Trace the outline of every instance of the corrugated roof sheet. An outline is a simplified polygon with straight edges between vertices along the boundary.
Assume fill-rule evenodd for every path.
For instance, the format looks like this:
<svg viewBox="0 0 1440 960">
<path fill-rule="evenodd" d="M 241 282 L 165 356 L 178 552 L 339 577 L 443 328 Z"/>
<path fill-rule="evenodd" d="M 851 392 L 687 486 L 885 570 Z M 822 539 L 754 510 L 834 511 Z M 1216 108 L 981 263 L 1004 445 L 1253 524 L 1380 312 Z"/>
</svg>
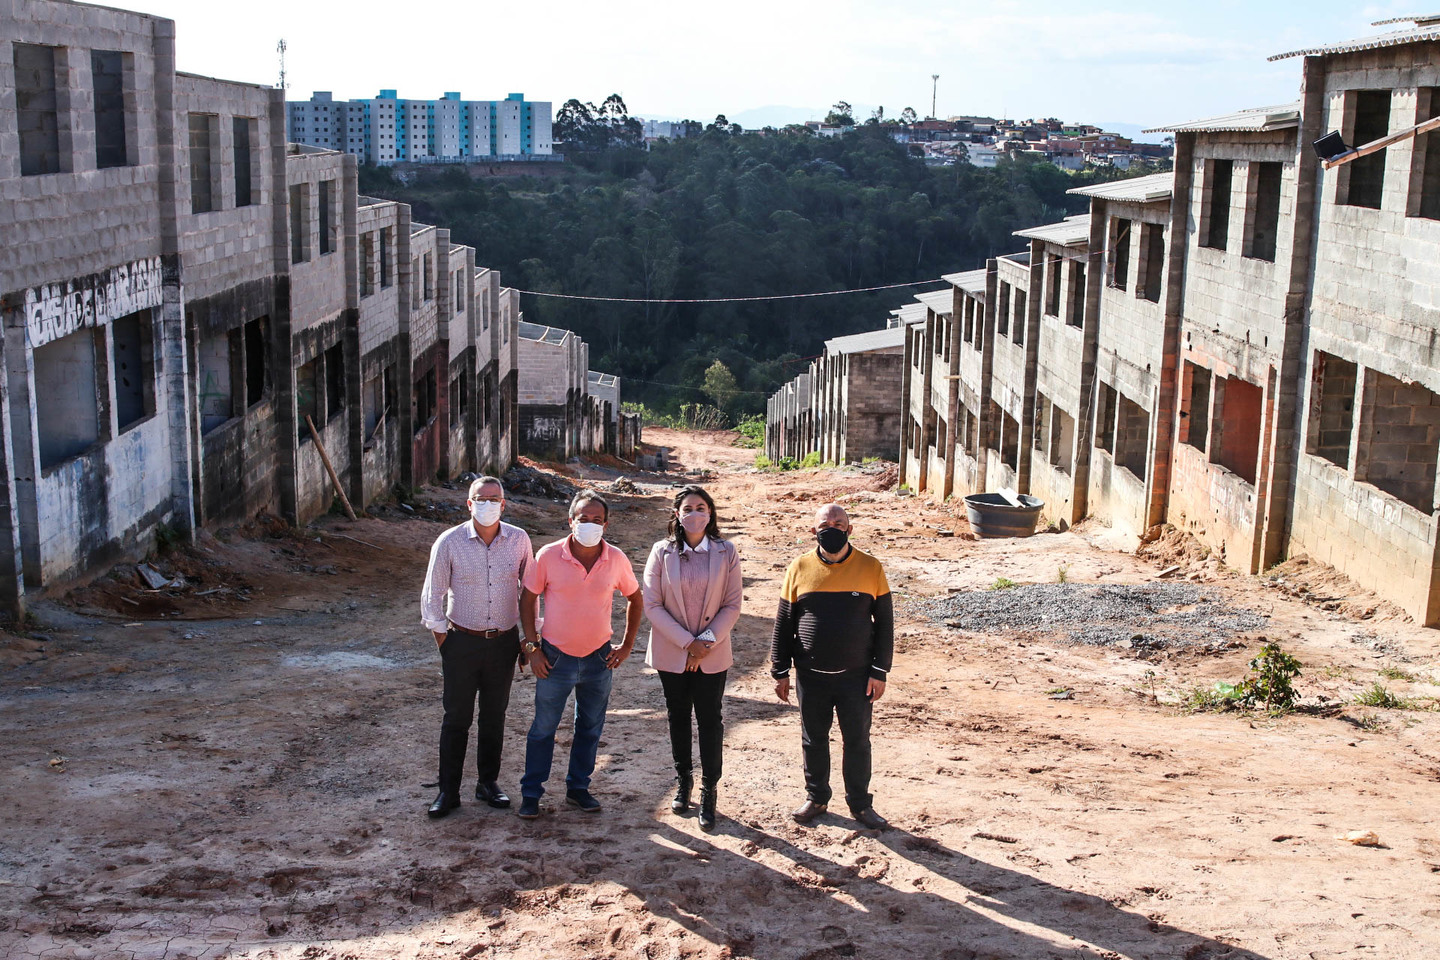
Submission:
<svg viewBox="0 0 1440 960">
<path fill-rule="evenodd" d="M 596 384 L 607 387 L 616 385 L 617 380 L 617 376 L 593 370 L 587 371 L 587 382 Z"/>
<path fill-rule="evenodd" d="M 945 290 L 928 292 L 917 295 L 915 299 L 937 314 L 948 315 L 953 312 L 953 289 L 945 289 Z"/>
<path fill-rule="evenodd" d="M 1205 119 L 1148 129 L 1144 133 L 1167 132 L 1262 132 L 1299 126 L 1300 102 L 1248 109 Z"/>
<path fill-rule="evenodd" d="M 903 346 L 904 342 L 903 328 L 896 327 L 877 330 L 826 340 L 825 345 L 827 353 L 842 354 L 862 353 L 880 349 Z M 923 318 L 924 308 L 917 304 L 920 310 Z"/>
<path fill-rule="evenodd" d="M 983 298 L 986 290 L 986 271 L 983 267 L 979 269 L 947 275 L 942 278 L 953 285 L 959 287 L 966 293 L 976 297 Z"/>
<path fill-rule="evenodd" d="M 1070 189 L 1068 193 L 1106 200 L 1126 202 L 1150 202 L 1171 198 L 1173 187 L 1173 172 L 1164 172 L 1141 177 Z"/>
<path fill-rule="evenodd" d="M 907 324 L 926 321 L 927 310 L 924 305 L 917 302 L 908 304 L 891 312 L 900 320 L 900 326 L 892 329 L 901 330 Z"/>
<path fill-rule="evenodd" d="M 559 344 L 563 342 L 566 336 L 572 335 L 571 331 L 533 323 L 521 320 L 518 325 L 518 332 L 521 337 L 528 340 L 544 342 L 552 344 Z"/>
<path fill-rule="evenodd" d="M 1376 24 L 1392 22 L 1412 22 L 1418 24 L 1414 28 L 1350 40 L 1330 45 L 1297 50 L 1271 56 L 1268 60 L 1273 61 L 1300 56 L 1333 55 L 1396 46 L 1411 43 L 1440 40 L 1440 24 L 1434 16 L 1400 18 L 1387 21 L 1380 21 Z"/>
<path fill-rule="evenodd" d="M 1016 231 L 1013 235 L 1029 239 L 1034 239 L 1057 244 L 1063 246 L 1073 246 L 1088 243 L 1090 229 L 1089 214 L 1082 214 L 1066 218 L 1059 222 Z"/>
</svg>

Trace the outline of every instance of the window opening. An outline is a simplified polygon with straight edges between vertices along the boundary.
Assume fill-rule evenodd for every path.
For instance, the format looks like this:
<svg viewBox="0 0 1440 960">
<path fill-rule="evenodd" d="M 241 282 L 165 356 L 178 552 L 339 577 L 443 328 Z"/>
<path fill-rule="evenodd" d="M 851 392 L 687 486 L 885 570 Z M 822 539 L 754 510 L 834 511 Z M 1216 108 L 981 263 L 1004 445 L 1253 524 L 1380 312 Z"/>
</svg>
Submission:
<svg viewBox="0 0 1440 960">
<path fill-rule="evenodd" d="M 62 172 L 59 139 L 59 105 L 56 80 L 56 48 L 33 44 L 15 43 L 12 48 L 15 79 L 15 98 L 19 138 L 21 175 L 28 176 Z"/>
<path fill-rule="evenodd" d="M 1366 156 L 1357 158 L 1344 166 L 1347 172 L 1345 204 L 1377 209 L 1381 207 L 1384 185 L 1384 173 L 1388 149 L 1383 149 Z M 1359 90 L 1348 93 L 1354 104 L 1354 123 L 1352 141 L 1356 147 L 1381 138 L 1389 134 L 1391 95 L 1389 90 Z"/>
<path fill-rule="evenodd" d="M 320 390 L 321 386 L 319 369 L 322 359 L 317 357 L 299 366 L 296 371 L 296 381 L 297 433 L 302 444 L 311 440 L 310 430 L 306 422 L 307 415 L 319 428 L 326 422 L 322 416 Z"/>
<path fill-rule="evenodd" d="M 252 119 L 238 116 L 232 118 L 235 207 L 244 207 L 253 204 L 252 179 L 253 146 L 251 136 Z"/>
<path fill-rule="evenodd" d="M 335 180 L 320 181 L 318 198 L 319 240 L 319 253 L 326 256 L 335 250 L 334 238 L 333 207 L 335 199 Z"/>
<path fill-rule="evenodd" d="M 1165 232 L 1163 226 L 1156 224 L 1142 224 L 1142 240 L 1144 244 L 1143 265 L 1144 276 L 1137 291 L 1143 299 L 1153 302 L 1160 302 L 1165 263 Z"/>
<path fill-rule="evenodd" d="M 1354 404 L 1358 373 L 1357 364 L 1317 350 L 1315 356 L 1312 378 L 1310 420 L 1307 434 L 1308 452 L 1348 470 L 1354 422 Z"/>
<path fill-rule="evenodd" d="M 1280 162 L 1251 162 L 1250 167 L 1250 177 L 1252 182 L 1251 223 L 1244 256 L 1255 259 L 1273 262 L 1275 258 L 1281 200 L 1282 166 Z"/>
<path fill-rule="evenodd" d="M 33 352 L 34 375 L 36 387 L 35 404 L 40 462 L 43 470 L 82 453 L 101 438 L 97 389 L 95 336 L 93 328 L 85 328 L 36 348 Z"/>
<path fill-rule="evenodd" d="M 296 184 L 290 186 L 290 222 L 292 263 L 298 264 L 309 261 L 309 184 Z"/>
<path fill-rule="evenodd" d="M 1113 234 L 1111 256 L 1109 286 L 1122 291 L 1126 289 L 1129 271 L 1131 234 L 1132 225 L 1131 220 L 1122 218 L 1112 218 Z"/>
<path fill-rule="evenodd" d="M 1086 275 L 1085 266 L 1077 261 L 1072 261 L 1070 265 L 1070 277 L 1071 289 L 1070 306 L 1067 324 L 1074 327 L 1083 327 L 1084 319 L 1084 308 L 1086 296 Z"/>
<path fill-rule="evenodd" d="M 1204 213 L 1207 225 L 1202 246 L 1223 250 L 1227 247 L 1233 183 L 1233 160 L 1207 160 L 1207 178 L 1205 200 L 1208 206 Z"/>
<path fill-rule="evenodd" d="M 1263 391 L 1260 387 L 1233 377 L 1226 377 L 1217 392 L 1217 421 L 1213 460 L 1251 484 L 1255 484 L 1260 443 L 1263 397 Z"/>
<path fill-rule="evenodd" d="M 1117 422 L 1115 428 L 1115 444 L 1114 455 L 1116 464 L 1132 473 L 1138 480 L 1145 481 L 1148 453 L 1149 415 L 1145 410 L 1122 394 L 1117 394 Z"/>
<path fill-rule="evenodd" d="M 360 235 L 360 248 L 359 253 L 360 265 L 359 275 L 360 297 L 367 297 L 373 294 L 373 274 L 374 238 L 373 232 L 366 232 Z"/>
<path fill-rule="evenodd" d="M 1185 367 L 1186 391 L 1182 398 L 1180 441 L 1204 452 L 1207 448 L 1212 371 L 1186 360 Z"/>
<path fill-rule="evenodd" d="M 1367 371 L 1366 396 L 1367 416 L 1363 418 L 1362 457 L 1357 458 L 1357 476 L 1386 493 L 1427 514 L 1434 513 L 1437 466 L 1437 453 L 1440 449 L 1440 397 L 1419 384 L 1405 382 L 1378 372 Z"/>
<path fill-rule="evenodd" d="M 216 115 L 210 114 L 190 113 L 189 118 L 189 145 L 191 200 L 191 213 L 196 214 L 210 212 L 216 209 L 213 185 L 213 161 L 212 149 L 215 132 Z"/>
<path fill-rule="evenodd" d="M 382 227 L 379 232 L 379 269 L 380 285 L 382 289 L 390 287 L 392 283 L 390 268 L 390 243 L 391 227 Z"/>
<path fill-rule="evenodd" d="M 1059 407 L 1052 405 L 1051 414 L 1050 463 L 1059 471 L 1070 475 L 1073 466 L 1074 440 L 1074 418 Z"/>
<path fill-rule="evenodd" d="M 116 409 L 118 429 L 122 432 L 154 413 L 153 372 L 153 352 L 149 309 L 115 319 L 111 324 L 112 358 L 112 372 L 115 382 Z"/>
<path fill-rule="evenodd" d="M 326 410 L 327 421 L 339 415 L 344 408 L 345 394 L 345 375 L 343 345 L 337 344 L 325 351 L 324 358 L 325 362 Z"/>
<path fill-rule="evenodd" d="M 1108 452 L 1114 452 L 1116 409 L 1116 390 L 1108 384 L 1100 383 L 1099 406 L 1097 413 L 1096 434 L 1095 445 Z"/>
<path fill-rule="evenodd" d="M 124 90 L 124 54 L 118 51 L 91 50 L 91 61 L 95 124 L 96 166 L 101 169 L 127 166 L 128 162 L 126 135 L 126 118 Z"/>
</svg>

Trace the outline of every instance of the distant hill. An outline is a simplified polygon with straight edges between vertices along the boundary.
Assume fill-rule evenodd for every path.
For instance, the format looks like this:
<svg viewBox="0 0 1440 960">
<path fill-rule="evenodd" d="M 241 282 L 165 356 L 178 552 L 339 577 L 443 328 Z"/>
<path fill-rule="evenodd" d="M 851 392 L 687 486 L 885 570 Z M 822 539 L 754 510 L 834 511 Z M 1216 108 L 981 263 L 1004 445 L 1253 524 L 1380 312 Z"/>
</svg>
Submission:
<svg viewBox="0 0 1440 960">
<path fill-rule="evenodd" d="M 588 302 L 521 295 L 527 320 L 573 329 L 590 344 L 590 366 L 626 378 L 625 397 L 672 413 L 682 403 L 704 400 L 705 373 L 718 358 L 734 373 L 739 393 L 726 405 L 731 416 L 761 412 L 768 394 L 801 371 L 827 338 L 883 327 L 891 309 L 909 302 L 918 289 L 933 289 L 941 275 L 982 266 L 987 257 L 1025 249 L 1012 232 L 1083 211 L 1088 201 L 1065 192 L 1071 187 L 1125 175 L 1110 168 L 1072 174 L 1028 158 L 993 167 L 931 167 L 879 130 L 863 127 L 843 137 L 733 135 L 720 131 L 652 145 L 577 149 L 553 176 L 473 179 L 459 166 L 412 171 L 403 184 L 386 168 L 362 167 L 360 191 L 412 204 L 414 220 L 450 228 L 453 241 L 475 246 L 478 263 L 501 270 L 504 284 L 523 291 L 669 302 Z M 696 298 L 762 298 L 913 282 L 917 286 L 829 298 L 758 300 L 704 304 L 676 302 Z M 749 126 L 757 120 L 740 114 L 731 118 Z M 783 122 L 782 107 L 764 122 Z"/>
</svg>

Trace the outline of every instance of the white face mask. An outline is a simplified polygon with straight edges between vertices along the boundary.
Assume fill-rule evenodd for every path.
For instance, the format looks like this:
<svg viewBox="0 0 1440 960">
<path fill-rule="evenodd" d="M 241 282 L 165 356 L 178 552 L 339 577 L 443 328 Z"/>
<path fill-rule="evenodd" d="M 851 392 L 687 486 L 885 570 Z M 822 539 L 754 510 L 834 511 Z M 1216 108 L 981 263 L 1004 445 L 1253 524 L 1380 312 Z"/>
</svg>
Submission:
<svg viewBox="0 0 1440 960">
<path fill-rule="evenodd" d="M 584 522 L 572 522 L 572 530 L 575 540 L 585 547 L 593 547 L 601 542 L 604 532 L 604 525 L 600 524 Z"/>
<path fill-rule="evenodd" d="M 488 527 L 499 521 L 503 508 L 503 504 L 499 502 L 485 501 L 474 501 L 472 505 L 472 515 L 477 523 L 483 527 Z"/>
</svg>

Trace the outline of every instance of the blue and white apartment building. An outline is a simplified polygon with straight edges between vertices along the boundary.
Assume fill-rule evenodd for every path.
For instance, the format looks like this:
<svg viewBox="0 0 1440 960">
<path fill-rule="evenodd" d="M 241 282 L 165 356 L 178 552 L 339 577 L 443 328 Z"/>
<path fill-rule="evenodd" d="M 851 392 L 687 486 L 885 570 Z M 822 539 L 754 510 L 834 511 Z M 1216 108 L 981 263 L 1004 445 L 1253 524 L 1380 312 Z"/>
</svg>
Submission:
<svg viewBox="0 0 1440 960">
<path fill-rule="evenodd" d="M 525 159 L 553 156 L 551 103 L 525 100 L 522 93 L 512 93 L 503 101 L 467 101 L 457 92 L 448 92 L 438 100 L 399 100 L 395 90 L 382 90 L 375 99 L 335 101 L 329 91 L 316 91 L 310 100 L 287 102 L 288 140 L 356 155 L 365 163 L 388 164 L 399 162 L 461 162 L 474 159 Z"/>
</svg>

